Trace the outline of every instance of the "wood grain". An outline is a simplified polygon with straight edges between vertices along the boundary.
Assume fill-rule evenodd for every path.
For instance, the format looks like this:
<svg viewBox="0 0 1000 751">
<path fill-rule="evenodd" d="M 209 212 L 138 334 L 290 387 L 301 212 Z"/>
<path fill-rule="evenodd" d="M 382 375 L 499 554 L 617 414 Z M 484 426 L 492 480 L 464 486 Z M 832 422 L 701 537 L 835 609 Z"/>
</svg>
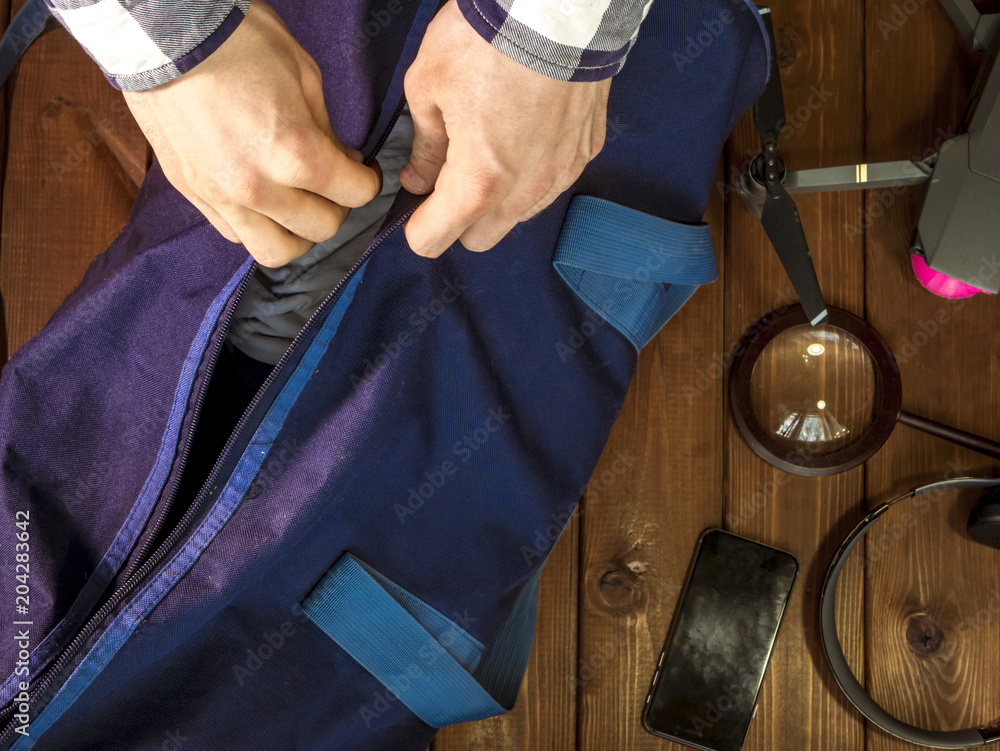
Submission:
<svg viewBox="0 0 1000 751">
<path fill-rule="evenodd" d="M 146 142 L 121 98 L 75 41 L 61 28 L 42 37 L 29 49 L 17 71 L 9 119 L 9 144 L 5 177 L 0 256 L 0 284 L 4 297 L 8 355 L 15 350 L 43 326 L 67 293 L 75 287 L 90 262 L 107 247 L 125 224 L 146 167 Z"/>
<path fill-rule="evenodd" d="M 848 709 L 825 665 L 820 646 L 816 613 L 819 589 L 832 553 L 851 526 L 863 499 L 863 468 L 828 479 L 794 477 L 775 469 L 752 453 L 729 421 L 728 434 L 726 525 L 731 531 L 789 551 L 798 558 L 800 570 L 748 738 L 747 750 L 858 749 L 864 746 L 864 729 L 855 713 Z M 854 0 L 774 1 L 772 7 L 790 134 L 779 139 L 780 152 L 790 170 L 853 163 L 863 158 L 864 5 Z M 731 193 L 726 216 L 726 342 L 736 342 L 747 326 L 765 313 L 794 299 L 790 284 L 758 222 L 745 211 L 737 193 Z M 843 225 L 862 205 L 861 194 L 835 193 L 795 197 L 827 302 L 863 314 L 864 247 L 846 238 Z M 846 653 L 862 672 L 862 581 L 857 572 L 846 572 L 842 582 L 841 610 L 848 623 L 842 633 Z M 760 150 L 759 138 L 749 118 L 744 118 L 731 138 L 729 158 L 737 167 Z"/>
<path fill-rule="evenodd" d="M 2 147 L 0 151 L 0 217 L 2 217 L 3 193 L 3 186 L 5 182 L 7 155 L 7 144 L 10 95 L 10 87 L 5 84 L 0 101 L 0 143 Z M 7 344 L 7 328 L 5 318 L 5 308 L 2 285 L 0 287 L 0 363 L 6 362 Z M 10 17 L 10 0 L 0 0 L 0 22 L 5 32 L 9 23 Z M 0 226 L 0 235 L 2 235 L 2 226 Z"/>
<path fill-rule="evenodd" d="M 884 521 L 884 539 L 866 569 L 866 650 L 869 656 L 869 690 L 887 709 L 905 721 L 932 729 L 956 729 L 996 721 L 1000 702 L 1000 616 L 988 608 L 991 596 L 996 609 L 1000 553 L 971 543 L 964 534 L 965 519 L 978 494 L 952 492 L 891 511 Z M 924 188 L 870 191 L 866 199 L 868 320 L 884 335 L 898 358 L 903 385 L 903 408 L 996 439 L 1000 434 L 1000 365 L 995 329 L 999 301 L 981 295 L 966 301 L 946 301 L 927 292 L 916 283 L 910 270 L 908 249 L 923 198 Z M 970 54 L 939 3 L 925 3 L 902 17 L 889 1 L 868 0 L 868 70 L 880 72 L 866 79 L 870 108 L 866 134 L 869 161 L 920 158 L 936 150 L 957 130 L 981 55 Z M 885 448 L 868 462 L 868 492 L 872 501 L 885 500 L 919 483 L 947 476 L 997 472 L 996 463 L 905 427 L 898 427 Z M 869 750 L 900 751 L 914 747 L 877 730 L 870 731 Z"/>
</svg>

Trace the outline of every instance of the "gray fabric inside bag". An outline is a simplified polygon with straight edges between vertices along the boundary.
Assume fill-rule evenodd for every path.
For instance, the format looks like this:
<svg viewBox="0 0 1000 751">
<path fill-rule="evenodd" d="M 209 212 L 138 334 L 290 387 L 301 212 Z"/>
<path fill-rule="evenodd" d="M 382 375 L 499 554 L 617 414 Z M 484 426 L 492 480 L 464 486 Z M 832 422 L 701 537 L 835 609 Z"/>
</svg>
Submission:
<svg viewBox="0 0 1000 751">
<path fill-rule="evenodd" d="M 381 194 L 364 206 L 353 210 L 335 236 L 312 247 L 306 254 L 283 266 L 275 268 L 258 266 L 235 312 L 226 341 L 254 359 L 275 365 L 307 320 L 365 251 L 383 222 L 400 187 L 398 173 L 409 159 L 413 138 L 413 126 L 408 107 L 404 109 L 378 156 L 384 179 Z"/>
</svg>

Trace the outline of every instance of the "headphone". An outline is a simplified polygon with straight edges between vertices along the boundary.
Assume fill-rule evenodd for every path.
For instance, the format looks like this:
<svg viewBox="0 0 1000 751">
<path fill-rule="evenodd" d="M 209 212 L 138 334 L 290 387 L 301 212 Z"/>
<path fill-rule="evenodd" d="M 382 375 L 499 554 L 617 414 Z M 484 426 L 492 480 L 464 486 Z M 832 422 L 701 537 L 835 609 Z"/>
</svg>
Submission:
<svg viewBox="0 0 1000 751">
<path fill-rule="evenodd" d="M 851 551 L 884 513 L 895 504 L 928 493 L 954 488 L 994 488 L 981 498 L 971 513 L 967 525 L 967 530 L 972 540 L 1000 550 L 1000 477 L 963 477 L 933 483 L 918 487 L 906 494 L 881 505 L 868 514 L 844 540 L 834 557 L 826 576 L 820 599 L 820 632 L 823 649 L 834 677 L 845 695 L 866 718 L 889 733 L 911 743 L 938 748 L 949 749 L 977 748 L 1000 741 L 1000 727 L 993 726 L 951 731 L 929 731 L 902 722 L 891 715 L 870 696 L 852 673 L 844 655 L 836 630 L 835 594 L 839 576 Z"/>
</svg>

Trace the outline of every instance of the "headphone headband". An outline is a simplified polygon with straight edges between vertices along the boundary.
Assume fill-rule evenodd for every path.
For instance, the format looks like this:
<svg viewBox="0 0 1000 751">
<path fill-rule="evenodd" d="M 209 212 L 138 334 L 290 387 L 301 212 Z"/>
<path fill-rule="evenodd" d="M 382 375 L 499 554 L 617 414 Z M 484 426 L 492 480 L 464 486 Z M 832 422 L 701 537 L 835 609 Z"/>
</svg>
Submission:
<svg viewBox="0 0 1000 751">
<path fill-rule="evenodd" d="M 834 557 L 825 579 L 820 598 L 820 632 L 823 649 L 834 677 L 844 694 L 868 720 L 895 736 L 912 743 L 936 748 L 949 749 L 977 748 L 1000 740 L 1000 728 L 993 726 L 951 731 L 929 731 L 902 722 L 888 713 L 865 691 L 852 672 L 845 658 L 836 630 L 835 593 L 840 574 L 851 551 L 883 514 L 896 503 L 928 493 L 954 488 L 987 488 L 1000 486 L 1000 477 L 963 477 L 931 483 L 922 486 L 879 506 L 867 515 L 844 540 Z"/>
</svg>

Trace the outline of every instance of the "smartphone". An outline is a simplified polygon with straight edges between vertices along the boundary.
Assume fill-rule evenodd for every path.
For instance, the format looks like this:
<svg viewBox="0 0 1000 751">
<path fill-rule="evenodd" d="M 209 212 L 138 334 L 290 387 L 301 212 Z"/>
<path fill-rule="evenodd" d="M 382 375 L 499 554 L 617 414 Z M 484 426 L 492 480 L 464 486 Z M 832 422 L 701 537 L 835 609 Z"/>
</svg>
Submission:
<svg viewBox="0 0 1000 751">
<path fill-rule="evenodd" d="M 679 606 L 656 669 L 643 714 L 643 725 L 648 732 L 706 751 L 741 751 L 755 710 L 757 698 L 799 565 L 790 553 L 717 529 L 708 529 L 701 535 Z"/>
</svg>

